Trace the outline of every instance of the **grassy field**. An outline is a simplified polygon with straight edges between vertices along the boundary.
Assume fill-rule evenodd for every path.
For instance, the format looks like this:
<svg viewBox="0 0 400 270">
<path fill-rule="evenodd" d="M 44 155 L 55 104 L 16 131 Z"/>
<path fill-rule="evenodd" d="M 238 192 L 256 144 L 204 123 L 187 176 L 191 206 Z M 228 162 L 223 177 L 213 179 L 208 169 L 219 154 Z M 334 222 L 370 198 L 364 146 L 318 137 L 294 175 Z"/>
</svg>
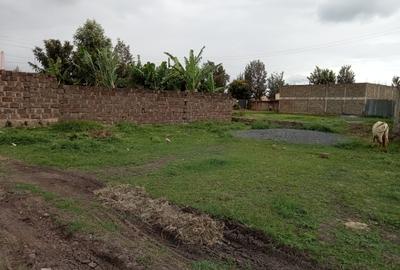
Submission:
<svg viewBox="0 0 400 270">
<path fill-rule="evenodd" d="M 375 119 L 304 116 L 245 112 L 236 116 L 251 119 L 270 127 L 274 121 L 294 121 L 303 123 L 307 129 L 315 129 L 352 135 L 352 142 L 336 146 L 314 146 L 235 138 L 230 134 L 235 130 L 252 128 L 242 123 L 221 124 L 217 123 L 199 123 L 180 125 L 145 125 L 121 124 L 113 126 L 103 126 L 92 123 L 61 123 L 51 127 L 30 129 L 0 129 L 0 154 L 35 164 L 93 172 L 109 184 L 126 183 L 145 187 L 148 192 L 157 197 L 164 197 L 180 205 L 189 205 L 216 216 L 234 219 L 254 228 L 260 229 L 280 243 L 306 251 L 319 261 L 345 269 L 398 269 L 400 262 L 400 145 L 394 142 L 386 154 L 371 146 L 369 133 L 362 134 L 363 138 L 358 138 L 356 133 L 351 132 L 353 123 L 368 128 Z M 368 230 L 354 230 L 346 228 L 343 224 L 350 220 L 368 224 Z M 321 152 L 329 154 L 329 159 L 319 158 Z"/>
</svg>

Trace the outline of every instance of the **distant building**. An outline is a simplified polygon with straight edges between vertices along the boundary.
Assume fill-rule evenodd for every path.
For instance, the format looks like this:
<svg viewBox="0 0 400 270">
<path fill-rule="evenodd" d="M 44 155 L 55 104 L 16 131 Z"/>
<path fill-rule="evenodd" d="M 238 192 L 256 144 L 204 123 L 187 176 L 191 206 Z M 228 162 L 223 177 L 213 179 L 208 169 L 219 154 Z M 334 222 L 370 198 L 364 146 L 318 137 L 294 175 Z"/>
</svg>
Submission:
<svg viewBox="0 0 400 270">
<path fill-rule="evenodd" d="M 378 116 L 389 117 L 393 116 L 394 112 L 395 101 L 398 93 L 394 88 L 389 86 L 366 83 L 357 83 L 353 84 L 316 85 L 299 85 L 285 86 L 280 89 L 279 107 L 279 111 L 283 113 L 293 113 L 323 115 L 341 115 Z"/>
</svg>

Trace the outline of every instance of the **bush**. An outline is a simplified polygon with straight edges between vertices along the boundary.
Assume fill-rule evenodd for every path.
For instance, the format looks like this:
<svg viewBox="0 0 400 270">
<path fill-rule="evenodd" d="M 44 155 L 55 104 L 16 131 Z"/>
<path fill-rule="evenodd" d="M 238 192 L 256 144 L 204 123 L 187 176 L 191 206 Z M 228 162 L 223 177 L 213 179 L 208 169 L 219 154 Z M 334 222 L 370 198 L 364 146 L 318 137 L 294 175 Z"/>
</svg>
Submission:
<svg viewBox="0 0 400 270">
<path fill-rule="evenodd" d="M 116 125 L 118 131 L 126 133 L 131 133 L 140 129 L 140 126 L 134 123 L 122 122 L 121 122 Z"/>
<path fill-rule="evenodd" d="M 315 123 L 309 124 L 307 123 L 303 125 L 303 128 L 307 130 L 310 130 L 323 132 L 334 133 L 335 131 L 331 128 L 327 126 L 321 124 Z"/>
<path fill-rule="evenodd" d="M 75 152 L 78 151 L 86 153 L 92 153 L 92 152 L 100 149 L 104 149 L 104 145 L 102 143 L 95 140 L 80 140 L 78 141 L 65 141 L 58 143 L 53 144 L 51 147 L 52 150 L 59 150 Z"/>
<path fill-rule="evenodd" d="M 51 129 L 58 132 L 83 132 L 102 129 L 103 127 L 100 123 L 89 121 L 77 121 L 73 120 L 75 121 L 65 121 L 57 123 L 51 126 Z"/>
<path fill-rule="evenodd" d="M 269 129 L 271 128 L 271 124 L 269 122 L 261 121 L 256 121 L 251 124 L 251 129 Z"/>
</svg>

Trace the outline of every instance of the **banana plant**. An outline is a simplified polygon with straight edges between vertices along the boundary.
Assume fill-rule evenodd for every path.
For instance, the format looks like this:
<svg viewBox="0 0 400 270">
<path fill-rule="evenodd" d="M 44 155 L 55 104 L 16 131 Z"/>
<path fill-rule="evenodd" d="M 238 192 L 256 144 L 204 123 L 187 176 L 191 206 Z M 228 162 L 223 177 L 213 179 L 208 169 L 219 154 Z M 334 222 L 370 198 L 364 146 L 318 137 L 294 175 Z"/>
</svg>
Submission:
<svg viewBox="0 0 400 270">
<path fill-rule="evenodd" d="M 116 87 L 116 83 L 118 79 L 117 71 L 118 65 L 118 58 L 116 54 L 109 50 L 105 48 L 97 51 L 97 54 L 95 60 L 85 49 L 83 56 L 83 63 L 87 66 L 93 71 L 93 75 L 95 78 L 96 85 L 105 87 L 113 89 Z"/>
<path fill-rule="evenodd" d="M 184 64 L 182 64 L 178 58 L 167 52 L 165 53 L 173 63 L 172 67 L 175 72 L 175 74 L 179 76 L 185 83 L 186 90 L 196 92 L 198 91 L 202 82 L 207 80 L 212 72 L 213 74 L 213 69 L 209 66 L 201 66 L 202 55 L 205 48 L 204 46 L 196 56 L 194 51 L 190 49 L 189 57 L 184 57 Z"/>
</svg>

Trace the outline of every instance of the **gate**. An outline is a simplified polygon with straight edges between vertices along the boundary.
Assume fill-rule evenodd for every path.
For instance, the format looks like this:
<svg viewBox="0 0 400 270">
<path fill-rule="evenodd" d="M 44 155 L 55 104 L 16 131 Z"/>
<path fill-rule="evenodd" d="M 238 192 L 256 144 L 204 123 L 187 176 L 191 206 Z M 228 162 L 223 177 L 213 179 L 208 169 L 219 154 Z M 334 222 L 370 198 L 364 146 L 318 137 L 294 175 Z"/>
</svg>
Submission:
<svg viewBox="0 0 400 270">
<path fill-rule="evenodd" d="M 395 102 L 390 100 L 367 100 L 367 102 L 365 110 L 365 115 L 368 116 L 391 117 L 395 114 L 394 113 Z"/>
</svg>

